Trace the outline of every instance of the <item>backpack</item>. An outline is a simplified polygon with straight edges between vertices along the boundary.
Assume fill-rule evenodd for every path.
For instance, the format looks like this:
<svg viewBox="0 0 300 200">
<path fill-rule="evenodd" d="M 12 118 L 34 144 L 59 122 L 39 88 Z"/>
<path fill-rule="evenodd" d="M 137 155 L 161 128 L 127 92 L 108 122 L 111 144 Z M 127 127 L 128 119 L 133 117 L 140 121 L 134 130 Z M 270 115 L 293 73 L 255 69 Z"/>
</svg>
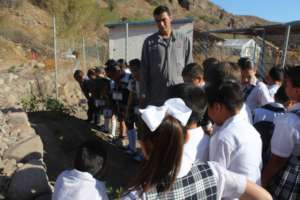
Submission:
<svg viewBox="0 0 300 200">
<path fill-rule="evenodd" d="M 260 135 L 262 140 L 262 152 L 263 166 L 266 164 L 269 159 L 271 155 L 271 152 L 270 143 L 274 130 L 275 126 L 274 122 L 266 121 L 260 121 L 253 124 L 253 125 Z M 261 108 L 277 113 L 285 113 L 285 108 L 275 107 L 269 104 L 267 104 L 261 107 Z M 300 113 L 299 111 L 299 115 L 300 117 Z"/>
</svg>

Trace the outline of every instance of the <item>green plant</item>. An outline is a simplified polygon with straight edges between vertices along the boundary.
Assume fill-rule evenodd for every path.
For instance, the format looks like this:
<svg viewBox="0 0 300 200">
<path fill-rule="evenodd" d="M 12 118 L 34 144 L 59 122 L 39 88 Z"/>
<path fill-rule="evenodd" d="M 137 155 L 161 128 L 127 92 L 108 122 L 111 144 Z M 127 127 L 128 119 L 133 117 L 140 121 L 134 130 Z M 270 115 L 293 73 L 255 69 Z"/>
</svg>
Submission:
<svg viewBox="0 0 300 200">
<path fill-rule="evenodd" d="M 111 186 L 107 185 L 106 189 L 108 190 L 106 191 L 109 198 L 110 199 L 120 199 L 123 192 L 123 188 L 122 187 L 116 188 L 115 188 Z"/>
</svg>

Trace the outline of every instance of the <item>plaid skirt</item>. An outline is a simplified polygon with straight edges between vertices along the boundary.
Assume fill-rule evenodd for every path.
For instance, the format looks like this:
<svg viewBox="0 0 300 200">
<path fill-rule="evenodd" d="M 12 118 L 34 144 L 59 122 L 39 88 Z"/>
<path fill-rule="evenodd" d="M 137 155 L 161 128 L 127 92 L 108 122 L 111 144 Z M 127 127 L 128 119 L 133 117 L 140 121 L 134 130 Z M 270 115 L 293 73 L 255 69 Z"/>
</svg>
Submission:
<svg viewBox="0 0 300 200">
<path fill-rule="evenodd" d="M 273 179 L 268 188 L 269 191 L 273 197 L 274 200 L 299 200 L 300 198 L 300 157 L 292 156 L 289 160 L 287 164 L 279 174 Z"/>
</svg>

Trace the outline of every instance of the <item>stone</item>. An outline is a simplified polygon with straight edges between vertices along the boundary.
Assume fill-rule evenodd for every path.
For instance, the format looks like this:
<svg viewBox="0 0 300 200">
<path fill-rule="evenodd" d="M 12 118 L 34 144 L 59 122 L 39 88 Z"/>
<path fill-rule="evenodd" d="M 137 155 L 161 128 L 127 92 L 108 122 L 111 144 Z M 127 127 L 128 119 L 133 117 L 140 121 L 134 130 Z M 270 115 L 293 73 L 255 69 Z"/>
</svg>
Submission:
<svg viewBox="0 0 300 200">
<path fill-rule="evenodd" d="M 25 125 L 30 126 L 30 123 L 29 125 L 27 114 L 24 112 L 9 112 L 8 117 L 8 123 L 12 126 L 16 126 Z"/>
<path fill-rule="evenodd" d="M 4 161 L 3 159 L 3 163 L 4 167 L 2 171 L 2 175 L 3 174 L 8 177 L 12 176 L 12 175 L 15 171 L 17 169 L 17 165 L 16 160 L 12 159 L 5 159 Z"/>
<path fill-rule="evenodd" d="M 14 200 L 29 200 L 34 199 L 42 195 L 51 194 L 52 190 L 51 191 L 51 187 L 48 182 L 48 178 L 44 166 L 43 162 L 40 160 L 31 160 L 31 161 L 27 163 L 22 167 L 16 171 L 12 177 L 11 182 L 9 186 L 8 193 L 7 195 L 9 199 Z"/>
<path fill-rule="evenodd" d="M 3 157 L 7 159 L 14 159 L 18 162 L 26 162 L 31 159 L 39 159 L 43 157 L 43 144 L 41 140 L 40 136 L 36 135 L 21 141 L 8 148 L 5 152 Z"/>
<path fill-rule="evenodd" d="M 0 79 L 0 85 L 3 85 L 5 83 L 4 79 Z"/>
</svg>

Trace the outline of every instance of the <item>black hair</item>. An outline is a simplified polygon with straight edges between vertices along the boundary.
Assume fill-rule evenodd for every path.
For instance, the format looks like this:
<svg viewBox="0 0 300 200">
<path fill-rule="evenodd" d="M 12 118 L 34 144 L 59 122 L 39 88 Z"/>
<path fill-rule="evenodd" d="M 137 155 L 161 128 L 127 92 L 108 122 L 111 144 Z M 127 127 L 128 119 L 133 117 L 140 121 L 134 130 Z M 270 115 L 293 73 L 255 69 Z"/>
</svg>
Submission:
<svg viewBox="0 0 300 200">
<path fill-rule="evenodd" d="M 207 99 L 204 90 L 201 88 L 189 83 L 182 83 L 180 84 L 174 85 L 169 88 L 169 98 L 181 98 L 185 103 L 192 111 L 192 113 L 188 121 L 188 124 L 195 123 L 199 124 L 202 120 L 206 111 L 207 107 Z"/>
<path fill-rule="evenodd" d="M 107 68 L 108 67 L 111 66 L 118 65 L 117 61 L 116 61 L 113 59 L 108 59 L 105 64 Z"/>
<path fill-rule="evenodd" d="M 194 79 L 198 77 L 199 75 L 203 77 L 204 71 L 202 66 L 197 64 L 198 63 L 191 63 L 187 65 L 186 65 L 183 70 L 182 72 L 182 76 L 186 76 L 190 77 Z"/>
<path fill-rule="evenodd" d="M 129 66 L 130 66 L 134 67 L 139 70 L 141 65 L 141 63 L 140 59 L 135 58 L 137 59 L 133 59 L 129 61 Z"/>
<path fill-rule="evenodd" d="M 294 87 L 300 87 L 300 65 L 296 65 L 292 66 L 289 66 L 285 67 L 284 71 L 285 73 L 285 77 L 289 79 Z"/>
<path fill-rule="evenodd" d="M 95 77 L 96 74 L 95 69 L 90 69 L 87 71 L 87 75 L 89 78 L 94 75 Z"/>
<path fill-rule="evenodd" d="M 203 61 L 202 65 L 204 70 L 204 77 L 205 81 L 209 82 L 209 81 L 213 79 L 213 77 L 211 77 L 212 71 L 214 71 L 215 68 L 217 64 L 218 66 L 219 61 L 215 58 L 211 57 L 212 58 L 207 58 L 207 59 Z"/>
<path fill-rule="evenodd" d="M 108 65 L 105 69 L 106 72 L 109 73 L 113 73 L 118 71 L 121 70 L 120 66 L 116 64 L 112 65 Z"/>
<path fill-rule="evenodd" d="M 93 175 L 94 176 L 104 167 L 106 160 L 106 152 L 99 144 L 94 141 L 87 141 L 80 147 L 76 153 L 76 154 L 74 162 L 74 167 L 75 169 L 83 172 L 87 172 Z"/>
<path fill-rule="evenodd" d="M 286 103 L 289 99 L 289 98 L 286 93 L 285 90 L 285 88 L 282 84 L 282 87 L 281 85 L 275 94 L 274 97 L 275 101 L 282 104 Z"/>
<path fill-rule="evenodd" d="M 239 67 L 239 66 L 234 63 L 226 62 L 220 62 L 212 67 L 207 73 L 205 78 L 208 84 L 220 85 L 224 80 L 228 79 L 232 79 L 237 81 L 238 82 L 242 81 L 241 80 L 241 71 Z"/>
<path fill-rule="evenodd" d="M 81 76 L 83 76 L 84 75 L 82 71 L 80 70 L 76 70 L 73 75 L 74 78 Z"/>
<path fill-rule="evenodd" d="M 271 79 L 275 81 L 279 81 L 282 82 L 284 78 L 284 72 L 282 68 L 278 67 L 272 67 L 269 71 L 269 75 Z"/>
<path fill-rule="evenodd" d="M 236 80 L 230 79 L 226 79 L 220 84 L 213 84 L 209 85 L 206 89 L 207 98 L 208 100 L 208 104 L 211 105 L 214 103 L 220 103 L 224 105 L 228 110 L 228 111 L 232 113 L 236 113 L 236 110 L 240 110 L 244 102 L 243 93 L 240 85 Z"/>
<path fill-rule="evenodd" d="M 94 69 L 96 73 L 104 73 L 105 71 L 103 67 L 99 67 L 97 65 Z"/>
<path fill-rule="evenodd" d="M 161 6 L 156 7 L 153 12 L 153 16 L 161 15 L 161 14 L 165 12 L 170 16 L 171 16 L 171 13 L 168 7 L 164 5 L 159 5 Z"/>
<path fill-rule="evenodd" d="M 123 64 L 127 66 L 127 61 L 126 63 L 125 59 L 118 59 L 117 62 L 119 64 Z"/>
<path fill-rule="evenodd" d="M 247 57 L 243 57 L 238 60 L 238 64 L 242 71 L 243 70 L 248 70 L 255 69 L 255 65 L 254 62 L 249 58 Z"/>
</svg>

